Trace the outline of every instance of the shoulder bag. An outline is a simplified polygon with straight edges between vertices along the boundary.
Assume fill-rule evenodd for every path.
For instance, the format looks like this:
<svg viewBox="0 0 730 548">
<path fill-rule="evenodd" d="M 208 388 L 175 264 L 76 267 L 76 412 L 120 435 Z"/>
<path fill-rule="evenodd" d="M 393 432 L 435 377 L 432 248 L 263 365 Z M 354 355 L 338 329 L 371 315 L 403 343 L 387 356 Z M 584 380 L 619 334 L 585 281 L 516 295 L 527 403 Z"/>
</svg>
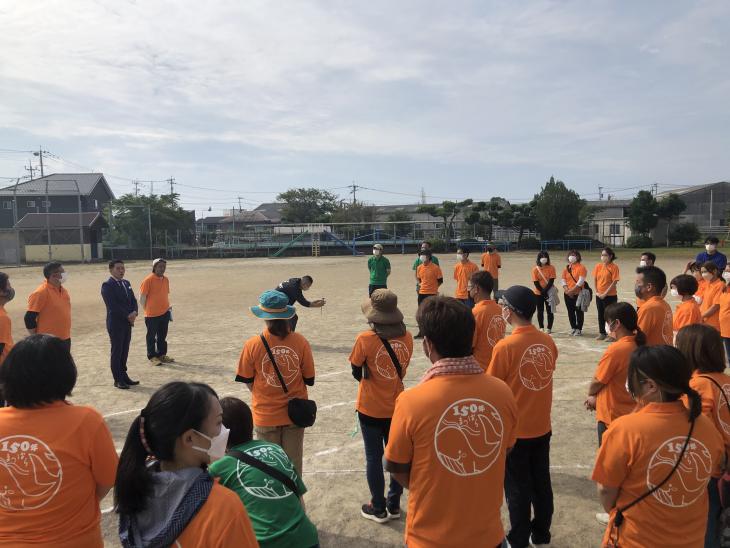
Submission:
<svg viewBox="0 0 730 548">
<path fill-rule="evenodd" d="M 277 480 L 283 484 L 293 492 L 299 498 L 301 495 L 297 486 L 293 479 L 277 469 L 243 452 L 236 450 L 228 450 L 225 455 L 233 457 L 259 470 Z"/>
<path fill-rule="evenodd" d="M 289 417 L 295 425 L 302 427 L 309 427 L 313 425 L 316 419 L 317 405 L 313 400 L 298 398 L 293 398 L 288 396 L 288 388 L 280 371 L 266 339 L 262 334 L 260 337 L 279 381 L 284 392 L 289 398 L 287 411 Z"/>
<path fill-rule="evenodd" d="M 557 306 L 560 304 L 559 293 L 557 289 L 554 284 L 553 284 L 548 291 L 548 300 L 551 304 L 552 313 L 555 313 Z M 546 287 L 549 282 L 547 278 L 546 278 L 539 267 L 535 265 L 534 269 L 535 268 L 543 280 L 546 285 Z"/>
</svg>

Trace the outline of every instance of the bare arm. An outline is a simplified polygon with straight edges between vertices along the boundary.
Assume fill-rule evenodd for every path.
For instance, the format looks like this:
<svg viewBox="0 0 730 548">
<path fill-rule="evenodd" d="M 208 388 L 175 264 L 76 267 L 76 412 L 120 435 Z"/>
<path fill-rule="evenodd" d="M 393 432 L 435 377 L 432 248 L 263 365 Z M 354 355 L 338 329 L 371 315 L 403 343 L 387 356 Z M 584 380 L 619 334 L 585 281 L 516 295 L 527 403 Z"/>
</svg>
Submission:
<svg viewBox="0 0 730 548">
<path fill-rule="evenodd" d="M 718 312 L 720 307 L 719 304 L 715 304 L 702 314 L 702 318 L 705 319 L 711 316 L 717 312 Z"/>
<path fill-rule="evenodd" d="M 597 380 L 594 376 L 588 389 L 588 396 L 594 396 L 598 394 L 606 385 Z"/>
<path fill-rule="evenodd" d="M 97 499 L 100 501 L 105 497 L 112 488 L 114 486 L 109 486 L 101 485 L 97 484 L 95 490 Z"/>
<path fill-rule="evenodd" d="M 603 485 L 599 483 L 597 486 L 597 490 L 601 504 L 606 512 L 610 512 L 615 506 L 619 493 L 620 489 L 617 487 L 608 487 Z"/>
</svg>

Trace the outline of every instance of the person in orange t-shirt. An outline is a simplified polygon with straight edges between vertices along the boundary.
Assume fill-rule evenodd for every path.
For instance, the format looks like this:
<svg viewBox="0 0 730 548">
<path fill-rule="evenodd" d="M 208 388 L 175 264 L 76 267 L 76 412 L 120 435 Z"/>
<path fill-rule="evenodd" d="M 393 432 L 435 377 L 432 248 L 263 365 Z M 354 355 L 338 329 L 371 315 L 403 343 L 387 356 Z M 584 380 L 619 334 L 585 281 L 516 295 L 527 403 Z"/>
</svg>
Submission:
<svg viewBox="0 0 730 548">
<path fill-rule="evenodd" d="M 500 513 L 503 497 L 503 486 L 506 454 L 514 443 L 517 423 L 517 406 L 509 388 L 501 380 L 485 375 L 470 353 L 475 322 L 472 315 L 456 298 L 438 296 L 426 301 L 417 313 L 417 321 L 424 335 L 423 350 L 431 365 L 419 384 L 401 393 L 397 399 L 390 432 L 390 438 L 385 450 L 386 468 L 409 491 L 405 543 L 410 548 L 457 548 L 477 546 L 501 546 L 504 536 Z"/>
<path fill-rule="evenodd" d="M 167 355 L 168 345 L 166 340 L 168 332 L 169 324 L 172 320 L 172 308 L 169 301 L 170 286 L 168 278 L 164 275 L 166 270 L 166 259 L 158 258 L 153 261 L 152 268 L 152 273 L 145 277 L 140 286 L 140 302 L 144 309 L 146 332 L 147 358 L 152 365 L 158 366 L 164 363 L 171 363 L 175 360 Z"/>
<path fill-rule="evenodd" d="M 292 423 L 288 413 L 288 403 L 291 398 L 308 399 L 307 386 L 313 386 L 315 379 L 314 361 L 310 345 L 305 337 L 292 331 L 288 320 L 296 314 L 294 306 L 289 305 L 288 295 L 271 289 L 261 294 L 258 305 L 249 309 L 258 318 L 265 320 L 266 327 L 261 335 L 253 336 L 246 341 L 240 356 L 235 381 L 244 383 L 252 393 L 252 411 L 257 438 L 280 445 L 295 465 L 300 476 L 302 472 L 304 428 Z M 286 393 L 262 339 L 268 344 L 286 388 Z"/>
<path fill-rule="evenodd" d="M 695 324 L 682 328 L 676 337 L 676 347 L 684 356 L 693 372 L 689 386 L 699 393 L 702 401 L 702 413 L 711 420 L 724 440 L 726 454 L 730 453 L 730 377 L 724 373 L 725 367 L 721 337 L 717 330 L 709 326 L 701 324 Z M 716 475 L 708 485 L 709 510 L 705 540 L 705 546 L 720 546 L 719 522 L 722 509 Z"/>
<path fill-rule="evenodd" d="M 58 337 L 36 333 L 19 342 L 14 348 L 0 368 L 0 380 L 8 406 L 0 410 L 0 483 L 3 487 L 0 508 L 0 546 L 52 546 L 56 548 L 103 548 L 99 504 L 114 484 L 118 460 L 111 434 L 101 415 L 90 407 L 73 405 L 65 399 L 71 395 L 77 376 L 76 367 L 66 345 Z"/>
<path fill-rule="evenodd" d="M 676 308 L 673 315 L 673 329 L 675 338 L 678 331 L 684 326 L 702 322 L 700 309 L 693 296 L 697 290 L 698 284 L 696 280 L 693 276 L 682 274 L 672 279 L 670 283 L 671 292 L 671 296 L 675 298 L 679 298 L 681 302 Z"/>
<path fill-rule="evenodd" d="M 605 319 L 604 314 L 606 307 L 617 302 L 617 284 L 620 280 L 620 276 L 619 267 L 615 264 L 616 254 L 610 247 L 604 247 L 601 252 L 601 262 L 596 265 L 593 270 L 596 303 L 598 318 L 599 334 L 596 339 L 599 340 L 605 340 L 607 336 L 605 329 Z"/>
<path fill-rule="evenodd" d="M 726 358 L 730 364 L 730 265 L 727 265 L 722 275 L 723 279 L 726 283 L 726 289 L 721 295 L 719 300 L 720 308 L 719 314 L 720 328 L 720 332 L 723 342 L 725 350 Z"/>
<path fill-rule="evenodd" d="M 643 252 L 640 257 L 639 267 L 654 266 L 656 261 L 656 254 L 649 252 Z M 643 306 L 644 300 L 636 296 L 636 305 L 637 311 L 642 304 Z"/>
<path fill-rule="evenodd" d="M 367 519 L 381 523 L 400 517 L 400 499 L 403 488 L 392 476 L 386 499 L 384 495 L 385 482 L 382 465 L 384 446 L 388 443 L 391 421 L 397 396 L 403 391 L 403 382 L 413 351 L 413 338 L 403 322 L 403 315 L 397 306 L 397 296 L 391 290 L 379 289 L 362 303 L 362 310 L 372 329 L 358 334 L 349 358 L 353 376 L 359 382 L 356 404 L 356 409 L 364 443 L 366 462 L 366 476 L 371 496 L 370 502 L 362 506 L 361 515 Z M 396 357 L 395 362 L 390 353 Z"/>
<path fill-rule="evenodd" d="M 422 249 L 419 256 L 421 263 L 416 270 L 416 277 L 418 281 L 418 307 L 422 302 L 431 297 L 438 294 L 438 290 L 443 282 L 443 275 L 439 266 L 431 261 L 432 255 L 430 251 Z M 422 338 L 420 331 L 414 338 Z"/>
<path fill-rule="evenodd" d="M 702 303 L 704 292 L 708 284 L 703 278 L 701 274 L 701 264 L 695 262 L 691 262 L 687 267 L 687 271 L 695 278 L 698 283 L 698 288 L 694 296 L 696 302 L 699 306 Z"/>
<path fill-rule="evenodd" d="M 671 308 L 661 295 L 666 285 L 666 275 L 661 269 L 653 266 L 637 268 L 635 291 L 636 296 L 644 299 L 645 303 L 638 311 L 638 324 L 647 337 L 646 345 L 651 346 L 664 344 L 669 345 L 673 344 L 673 318 Z"/>
<path fill-rule="evenodd" d="M 704 323 L 720 331 L 719 314 L 719 301 L 721 294 L 725 291 L 726 285 L 725 281 L 720 276 L 720 271 L 713 261 L 708 261 L 701 265 L 701 275 L 707 284 L 703 292 L 700 308 L 703 323 Z"/>
<path fill-rule="evenodd" d="M 24 317 L 25 326 L 30 334 L 40 333 L 53 335 L 61 339 L 70 351 L 71 345 L 71 303 L 69 294 L 62 285 L 67 281 L 67 275 L 62 264 L 54 261 L 44 265 L 43 272 L 46 281 L 30 294 L 28 301 L 27 311 Z"/>
<path fill-rule="evenodd" d="M 534 291 L 539 329 L 544 330 L 544 319 L 545 309 L 547 309 L 547 333 L 551 334 L 554 321 L 554 310 L 557 303 L 557 290 L 554 285 L 555 280 L 557 277 L 555 267 L 550 264 L 550 257 L 548 251 L 541 251 L 537 253 L 536 264 L 532 269 L 532 280 L 535 287 Z"/>
<path fill-rule="evenodd" d="M 689 386 L 691 370 L 683 355 L 673 347 L 661 345 L 650 347 L 640 347 L 633 353 L 629 364 L 628 383 L 630 391 L 639 404 L 640 410 L 618 418 L 611 423 L 605 434 L 595 462 L 592 478 L 598 485 L 600 500 L 610 517 L 602 542 L 603 546 L 659 546 L 666 548 L 703 547 L 708 507 L 706 488 L 712 475 L 719 472 L 724 459 L 723 440 L 711 420 L 701 414 L 701 397 Z M 689 413 L 680 399 L 685 394 L 690 402 Z"/>
<path fill-rule="evenodd" d="M 454 266 L 454 273 L 453 277 L 457 284 L 455 294 L 455 298 L 471 309 L 474 305 L 474 302 L 469 295 L 467 286 L 472 274 L 479 271 L 479 267 L 474 263 L 469 260 L 469 250 L 465 248 L 461 247 L 457 249 L 457 262 Z"/>
<path fill-rule="evenodd" d="M 593 379 L 588 389 L 588 397 L 584 403 L 587 409 L 596 411 L 598 446 L 600 447 L 603 435 L 611 422 L 617 418 L 633 411 L 636 404 L 626 388 L 626 383 L 629 359 L 634 350 L 645 343 L 645 336 L 638 326 L 638 316 L 633 306 L 625 301 L 607 306 L 605 313 L 606 332 L 615 340 L 604 353 L 599 362 Z"/>
<path fill-rule="evenodd" d="M 223 424 L 221 406 L 216 393 L 205 383 L 170 382 L 159 388 L 130 426 L 120 458 L 114 491 L 115 509 L 119 516 L 119 536 L 123 546 L 202 546 L 213 548 L 243 547 L 253 548 L 259 546 L 247 512 L 237 493 L 214 481 L 205 466 L 225 456 L 229 431 Z"/>
<path fill-rule="evenodd" d="M 497 342 L 505 337 L 506 324 L 502 316 L 501 307 L 491 298 L 493 286 L 493 280 L 490 274 L 484 270 L 472 274 L 469 284 L 469 294 L 476 304 L 472 310 L 475 321 L 475 327 L 472 346 L 474 357 L 485 371 L 490 363 L 493 349 Z"/>
<path fill-rule="evenodd" d="M 486 373 L 506 382 L 516 399 L 519 412 L 519 419 L 515 446 L 507 457 L 505 481 L 504 485 L 511 526 L 507 539 L 511 546 L 527 546 L 531 542 L 535 544 L 549 544 L 551 539 L 550 529 L 554 507 L 549 465 L 553 377 L 559 350 L 551 337 L 537 330 L 530 322 L 536 309 L 532 291 L 528 287 L 514 286 L 505 291 L 500 301 L 503 317 L 507 323 L 513 326 L 513 332 L 495 346 L 490 364 Z"/>
<path fill-rule="evenodd" d="M 12 330 L 11 321 L 5 309 L 5 305 L 13 299 L 15 295 L 15 290 L 11 286 L 8 275 L 4 272 L 0 272 L 0 365 L 2 364 L 13 346 Z M 1 401 L 2 397 L 0 395 L 0 406 L 2 405 Z"/>
<path fill-rule="evenodd" d="M 481 255 L 481 264 L 482 270 L 490 273 L 494 281 L 494 290 L 496 293 L 499 289 L 499 271 L 501 268 L 501 257 L 494 244 L 487 244 L 486 252 Z"/>
<path fill-rule="evenodd" d="M 568 263 L 562 273 L 561 280 L 561 284 L 564 290 L 564 299 L 570 325 L 572 329 L 570 336 L 581 336 L 584 319 L 584 313 L 577 303 L 578 296 L 586 284 L 587 270 L 581 263 L 582 258 L 580 252 L 576 249 L 569 251 L 567 258 Z"/>
</svg>

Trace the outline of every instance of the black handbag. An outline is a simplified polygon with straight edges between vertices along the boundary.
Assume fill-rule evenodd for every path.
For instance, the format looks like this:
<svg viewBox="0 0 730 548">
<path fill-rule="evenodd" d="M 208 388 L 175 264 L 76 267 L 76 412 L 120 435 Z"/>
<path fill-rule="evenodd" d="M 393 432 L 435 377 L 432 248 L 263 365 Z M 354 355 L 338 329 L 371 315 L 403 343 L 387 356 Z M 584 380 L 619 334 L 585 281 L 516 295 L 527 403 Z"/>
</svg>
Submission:
<svg viewBox="0 0 730 548">
<path fill-rule="evenodd" d="M 310 427 L 315 423 L 317 410 L 316 402 L 312 400 L 299 398 L 293 398 L 289 397 L 287 412 L 290 419 L 295 425 L 302 427 Z M 262 334 L 260 337 L 283 390 L 287 397 L 289 391 L 266 339 Z"/>
</svg>

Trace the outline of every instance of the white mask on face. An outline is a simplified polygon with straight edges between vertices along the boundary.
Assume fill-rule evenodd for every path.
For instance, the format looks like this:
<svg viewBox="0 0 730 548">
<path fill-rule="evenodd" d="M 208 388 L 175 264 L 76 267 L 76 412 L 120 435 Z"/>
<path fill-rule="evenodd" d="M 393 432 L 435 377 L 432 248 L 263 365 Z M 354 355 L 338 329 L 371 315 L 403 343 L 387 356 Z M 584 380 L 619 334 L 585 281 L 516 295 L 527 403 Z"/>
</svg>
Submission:
<svg viewBox="0 0 730 548">
<path fill-rule="evenodd" d="M 702 273 L 702 278 L 707 281 L 710 281 L 713 277 L 713 275 L 711 273 L 707 272 L 706 273 Z"/>
<path fill-rule="evenodd" d="M 221 429 L 218 435 L 212 438 L 199 431 L 195 430 L 196 433 L 210 441 L 210 447 L 206 449 L 196 446 L 192 446 L 193 449 L 206 453 L 209 457 L 211 463 L 224 457 L 226 452 L 226 448 L 230 430 L 221 424 Z"/>
<path fill-rule="evenodd" d="M 461 254 L 457 254 L 456 257 L 457 261 L 462 261 L 463 259 L 463 255 Z"/>
<path fill-rule="evenodd" d="M 679 297 L 679 294 L 677 289 L 673 288 L 670 291 L 671 296 L 675 298 Z"/>
<path fill-rule="evenodd" d="M 577 261 L 577 257 L 572 255 L 568 257 L 568 262 L 572 264 L 576 262 Z"/>
<path fill-rule="evenodd" d="M 423 255 L 420 255 L 419 258 L 421 262 L 422 263 L 423 263 L 427 260 L 427 256 Z"/>
<path fill-rule="evenodd" d="M 605 322 L 604 329 L 605 327 L 605 331 L 607 334 L 611 334 L 610 322 L 609 324 L 609 322 Z"/>
<path fill-rule="evenodd" d="M 645 267 L 647 266 L 647 262 L 645 260 L 641 260 L 639 263 L 640 268 L 641 267 Z"/>
<path fill-rule="evenodd" d="M 540 257 L 540 263 L 543 265 L 547 264 L 548 260 L 546 257 L 542 257 L 541 259 Z"/>
<path fill-rule="evenodd" d="M 727 282 L 730 282 L 730 271 L 724 271 L 722 274 L 722 278 Z"/>
<path fill-rule="evenodd" d="M 66 272 L 62 272 L 60 278 L 59 282 L 60 284 L 64 284 L 68 279 L 68 275 Z"/>
<path fill-rule="evenodd" d="M 604 263 L 608 263 L 609 261 L 609 256 L 606 256 L 602 255 L 601 257 L 601 261 Z"/>
<path fill-rule="evenodd" d="M 381 253 L 381 251 L 377 249 L 373 249 L 373 255 L 375 256 L 379 256 Z"/>
<path fill-rule="evenodd" d="M 707 252 L 713 252 L 716 250 L 716 246 L 713 244 L 706 244 L 705 247 Z"/>
<path fill-rule="evenodd" d="M 696 295 L 693 297 L 695 301 L 696 301 L 698 305 L 702 303 L 702 297 L 700 296 Z"/>
</svg>

